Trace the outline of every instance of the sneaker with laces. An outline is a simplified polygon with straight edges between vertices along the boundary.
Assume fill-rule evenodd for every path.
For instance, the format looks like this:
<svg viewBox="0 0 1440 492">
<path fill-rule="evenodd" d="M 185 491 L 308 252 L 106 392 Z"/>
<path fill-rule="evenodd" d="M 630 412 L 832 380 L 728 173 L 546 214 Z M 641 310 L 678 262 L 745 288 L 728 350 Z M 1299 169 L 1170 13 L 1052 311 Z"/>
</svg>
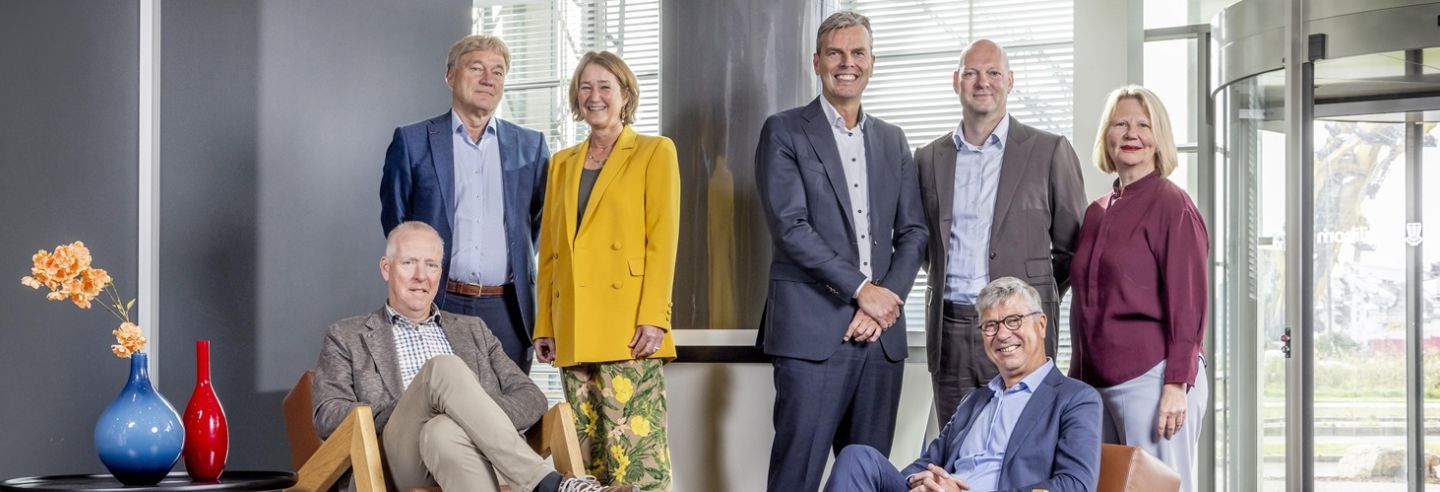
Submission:
<svg viewBox="0 0 1440 492">
<path fill-rule="evenodd" d="M 602 486 L 593 476 L 585 476 L 565 479 L 558 488 L 558 492 L 642 492 L 634 486 L 630 485 Z"/>
</svg>

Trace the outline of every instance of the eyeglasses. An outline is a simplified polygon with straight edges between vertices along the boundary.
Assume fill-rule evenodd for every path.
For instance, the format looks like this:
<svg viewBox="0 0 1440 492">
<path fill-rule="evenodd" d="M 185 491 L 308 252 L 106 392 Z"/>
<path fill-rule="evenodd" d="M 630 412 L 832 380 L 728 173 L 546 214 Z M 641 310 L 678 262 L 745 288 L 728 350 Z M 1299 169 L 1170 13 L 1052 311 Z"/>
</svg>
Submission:
<svg viewBox="0 0 1440 492">
<path fill-rule="evenodd" d="M 1011 315 L 998 320 L 986 321 L 980 325 L 981 332 L 986 336 L 995 336 L 999 330 L 1000 325 L 1002 324 L 1011 331 L 1018 331 L 1024 318 L 1042 313 L 1042 311 L 1037 311 L 1022 315 Z"/>
</svg>

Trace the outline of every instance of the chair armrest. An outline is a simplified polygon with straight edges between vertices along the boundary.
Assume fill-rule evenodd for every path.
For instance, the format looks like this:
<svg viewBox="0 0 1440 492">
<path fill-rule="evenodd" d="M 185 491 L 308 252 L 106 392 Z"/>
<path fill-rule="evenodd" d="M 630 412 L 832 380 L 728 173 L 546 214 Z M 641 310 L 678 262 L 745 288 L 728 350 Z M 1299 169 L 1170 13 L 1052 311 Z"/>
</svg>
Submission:
<svg viewBox="0 0 1440 492">
<path fill-rule="evenodd" d="M 287 488 L 285 492 L 325 492 L 348 470 L 353 470 L 356 492 L 373 492 L 386 490 L 380 455 L 380 449 L 371 408 L 363 405 L 355 407 L 334 432 L 321 445 L 297 472 L 297 482 L 293 487 Z"/>
<path fill-rule="evenodd" d="M 537 425 L 531 427 L 526 433 L 526 438 L 532 449 L 542 457 L 552 456 L 557 472 L 573 477 L 585 476 L 585 471 L 579 450 L 580 446 L 575 425 L 575 416 L 571 406 L 565 402 L 559 402 L 548 410 Z"/>
</svg>

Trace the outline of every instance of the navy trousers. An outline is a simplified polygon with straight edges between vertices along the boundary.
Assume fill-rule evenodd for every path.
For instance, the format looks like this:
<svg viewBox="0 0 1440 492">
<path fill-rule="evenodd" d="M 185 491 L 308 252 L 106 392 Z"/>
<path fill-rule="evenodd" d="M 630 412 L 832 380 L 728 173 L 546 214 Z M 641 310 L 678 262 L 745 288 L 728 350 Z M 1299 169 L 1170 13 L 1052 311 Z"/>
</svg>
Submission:
<svg viewBox="0 0 1440 492">
<path fill-rule="evenodd" d="M 525 328 L 520 314 L 518 299 L 512 286 L 506 285 L 504 296 L 486 297 L 469 297 L 447 293 L 439 308 L 457 314 L 480 317 L 500 342 L 507 356 L 527 375 L 530 371 L 533 351 L 530 334 Z"/>
<path fill-rule="evenodd" d="M 903 361 L 889 361 L 879 343 L 846 342 L 825 362 L 779 357 L 773 360 L 775 392 L 774 420 L 775 434 L 770 457 L 767 490 L 774 492 L 813 492 L 818 490 L 830 451 L 837 453 L 851 444 L 862 444 L 874 448 L 882 455 L 888 454 L 892 443 L 903 376 Z"/>
<path fill-rule="evenodd" d="M 899 472 L 884 454 L 871 447 L 862 445 L 851 445 L 843 449 L 837 456 L 824 490 L 826 492 L 907 492 L 909 488 L 906 482 L 906 477 Z"/>
</svg>

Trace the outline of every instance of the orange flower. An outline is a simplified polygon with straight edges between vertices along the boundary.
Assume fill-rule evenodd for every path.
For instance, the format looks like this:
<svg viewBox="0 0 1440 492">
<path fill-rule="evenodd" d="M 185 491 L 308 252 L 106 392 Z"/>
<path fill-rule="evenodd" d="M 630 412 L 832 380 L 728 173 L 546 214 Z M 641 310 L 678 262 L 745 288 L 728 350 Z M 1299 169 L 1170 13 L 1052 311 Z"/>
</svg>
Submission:
<svg viewBox="0 0 1440 492">
<path fill-rule="evenodd" d="M 116 338 L 117 344 L 111 347 L 112 352 L 118 357 L 125 358 L 129 358 L 132 354 L 143 350 L 148 342 L 139 326 L 133 323 L 128 322 L 124 322 L 116 329 L 111 332 Z"/>
<path fill-rule="evenodd" d="M 78 279 L 68 284 L 67 289 L 76 305 L 83 309 L 88 309 L 91 300 L 98 296 L 103 288 L 113 280 L 104 269 L 88 268 L 79 274 Z"/>
<path fill-rule="evenodd" d="M 110 302 L 102 302 L 102 306 L 122 321 L 122 325 L 112 332 L 118 343 L 111 347 L 113 354 L 123 358 L 143 349 L 148 342 L 139 327 L 130 321 L 129 313 L 135 302 L 133 298 L 127 303 L 122 301 L 114 290 L 112 277 L 103 269 L 91 267 L 92 255 L 83 242 L 77 241 L 69 244 L 57 245 L 53 251 L 39 250 L 32 257 L 31 275 L 20 278 L 22 285 L 38 290 L 42 286 L 49 290 L 45 298 L 52 301 L 69 300 L 82 309 L 89 309 L 92 303 L 107 287 L 111 288 Z"/>
</svg>

